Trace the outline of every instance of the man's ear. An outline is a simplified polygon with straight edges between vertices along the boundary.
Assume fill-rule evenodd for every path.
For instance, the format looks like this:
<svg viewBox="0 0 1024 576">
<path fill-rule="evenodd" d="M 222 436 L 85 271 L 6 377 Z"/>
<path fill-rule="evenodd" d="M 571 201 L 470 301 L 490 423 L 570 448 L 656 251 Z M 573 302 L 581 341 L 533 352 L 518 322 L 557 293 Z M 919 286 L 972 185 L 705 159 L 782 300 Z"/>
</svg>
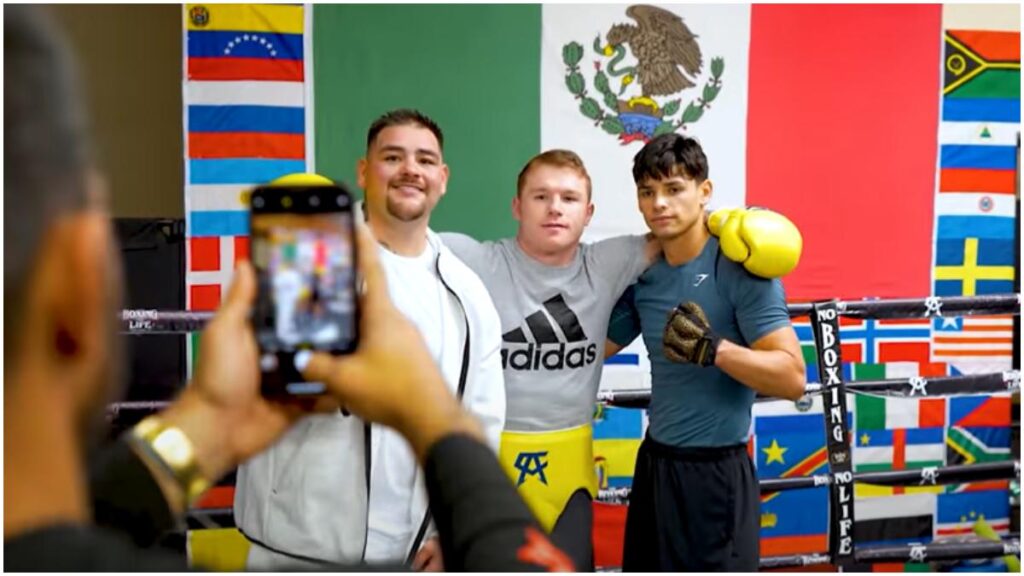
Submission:
<svg viewBox="0 0 1024 576">
<path fill-rule="evenodd" d="M 713 183 L 710 179 L 706 179 L 699 185 L 698 189 L 701 199 L 701 203 L 706 208 L 713 196 Z"/>
<path fill-rule="evenodd" d="M 40 341 L 45 357 L 55 370 L 61 371 L 64 381 L 91 382 L 94 376 L 102 372 L 110 360 L 110 331 L 113 320 L 106 316 L 117 313 L 113 304 L 119 299 L 111 292 L 121 287 L 112 285 L 116 254 L 112 248 L 112 235 L 108 213 L 98 210 L 87 210 L 60 217 L 50 229 L 41 245 L 38 272 L 32 284 L 34 310 L 26 322 L 39 321 Z"/>
<path fill-rule="evenodd" d="M 448 181 L 450 176 L 450 172 L 449 168 L 447 164 L 442 164 L 441 166 L 442 180 L 441 185 L 440 196 L 442 197 L 446 194 Z"/>
<path fill-rule="evenodd" d="M 366 186 L 366 171 L 368 163 L 366 158 L 364 157 L 357 161 L 356 169 L 356 173 L 357 185 L 360 189 L 365 190 Z"/>
</svg>

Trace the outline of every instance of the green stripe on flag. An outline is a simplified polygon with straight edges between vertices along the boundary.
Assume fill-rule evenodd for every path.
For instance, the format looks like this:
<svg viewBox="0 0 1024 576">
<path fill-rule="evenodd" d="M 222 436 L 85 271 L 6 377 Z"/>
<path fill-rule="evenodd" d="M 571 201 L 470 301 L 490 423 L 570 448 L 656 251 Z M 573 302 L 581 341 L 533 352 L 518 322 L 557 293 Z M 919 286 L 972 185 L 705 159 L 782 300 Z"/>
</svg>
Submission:
<svg viewBox="0 0 1024 576">
<path fill-rule="evenodd" d="M 948 448 L 947 459 L 950 465 L 957 464 L 969 464 L 1010 460 L 1010 450 L 1006 448 L 990 448 L 981 441 L 958 427 L 950 427 L 947 432 L 946 443 Z"/>
<path fill-rule="evenodd" d="M 886 378 L 886 368 L 885 364 L 877 363 L 854 363 L 852 371 L 852 380 L 881 380 Z"/>
<path fill-rule="evenodd" d="M 805 364 L 817 364 L 816 347 L 812 344 L 805 344 L 801 345 L 801 349 L 803 356 Z"/>
<path fill-rule="evenodd" d="M 870 396 L 858 393 L 855 397 L 855 429 L 859 431 L 864 430 L 878 430 L 886 428 L 886 402 L 885 398 Z"/>
<path fill-rule="evenodd" d="M 517 175 L 527 160 L 540 151 L 541 5 L 325 5 L 314 6 L 314 83 L 316 158 L 316 171 L 354 185 L 356 161 L 365 154 L 367 130 L 374 119 L 392 108 L 417 108 L 438 122 L 445 136 L 444 157 L 451 170 L 447 193 L 431 216 L 431 227 L 438 231 L 457 230 L 483 240 L 511 236 L 516 232 L 510 205 L 515 192 Z"/>
<path fill-rule="evenodd" d="M 1020 70 L 991 69 L 985 71 L 948 94 L 948 98 L 1020 98 Z"/>
<path fill-rule="evenodd" d="M 189 334 L 189 343 L 190 347 L 189 352 L 189 357 L 190 361 L 188 365 L 188 371 L 186 378 L 190 381 L 195 370 L 198 357 L 201 336 L 201 332 L 194 332 Z"/>
</svg>

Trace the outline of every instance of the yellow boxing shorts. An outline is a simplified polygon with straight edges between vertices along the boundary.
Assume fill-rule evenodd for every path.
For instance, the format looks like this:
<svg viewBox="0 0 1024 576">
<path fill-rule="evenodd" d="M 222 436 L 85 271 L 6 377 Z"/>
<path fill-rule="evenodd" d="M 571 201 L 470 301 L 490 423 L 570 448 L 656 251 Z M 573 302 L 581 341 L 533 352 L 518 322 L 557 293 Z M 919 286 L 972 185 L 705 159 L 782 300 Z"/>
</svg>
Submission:
<svg viewBox="0 0 1024 576">
<path fill-rule="evenodd" d="M 579 489 L 584 489 L 594 498 L 597 493 L 597 481 L 594 468 L 592 426 L 588 424 L 577 427 L 555 431 L 535 432 L 514 432 L 506 431 L 502 433 L 499 457 L 502 466 L 544 529 L 550 532 L 572 495 Z"/>
</svg>

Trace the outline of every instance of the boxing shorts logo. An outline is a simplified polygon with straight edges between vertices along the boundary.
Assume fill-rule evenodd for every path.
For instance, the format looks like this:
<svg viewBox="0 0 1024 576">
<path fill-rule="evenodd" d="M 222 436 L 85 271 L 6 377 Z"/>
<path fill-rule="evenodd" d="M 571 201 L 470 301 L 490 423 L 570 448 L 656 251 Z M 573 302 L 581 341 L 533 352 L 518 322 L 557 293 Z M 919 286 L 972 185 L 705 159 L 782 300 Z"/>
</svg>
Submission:
<svg viewBox="0 0 1024 576">
<path fill-rule="evenodd" d="M 537 452 L 521 452 L 517 455 L 514 466 L 520 473 L 517 482 L 517 487 L 522 485 L 526 480 L 527 476 L 537 476 L 541 483 L 548 484 L 544 470 L 548 467 L 548 462 L 546 459 L 549 451 L 541 451 Z"/>
</svg>

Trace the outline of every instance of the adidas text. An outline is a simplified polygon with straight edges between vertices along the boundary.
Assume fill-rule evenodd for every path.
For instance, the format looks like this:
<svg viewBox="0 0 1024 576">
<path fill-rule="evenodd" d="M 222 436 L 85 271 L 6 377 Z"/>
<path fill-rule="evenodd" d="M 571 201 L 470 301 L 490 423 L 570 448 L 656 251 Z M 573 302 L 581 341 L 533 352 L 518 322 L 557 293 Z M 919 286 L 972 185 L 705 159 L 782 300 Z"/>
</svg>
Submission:
<svg viewBox="0 0 1024 576">
<path fill-rule="evenodd" d="M 567 368 L 579 368 L 595 363 L 597 355 L 597 345 L 593 343 L 585 346 L 578 346 L 567 349 L 566 343 L 561 343 L 556 347 L 547 348 L 530 343 L 525 348 L 511 349 L 504 347 L 501 352 L 503 369 L 511 369 L 520 371 L 547 370 L 557 370 Z"/>
</svg>

